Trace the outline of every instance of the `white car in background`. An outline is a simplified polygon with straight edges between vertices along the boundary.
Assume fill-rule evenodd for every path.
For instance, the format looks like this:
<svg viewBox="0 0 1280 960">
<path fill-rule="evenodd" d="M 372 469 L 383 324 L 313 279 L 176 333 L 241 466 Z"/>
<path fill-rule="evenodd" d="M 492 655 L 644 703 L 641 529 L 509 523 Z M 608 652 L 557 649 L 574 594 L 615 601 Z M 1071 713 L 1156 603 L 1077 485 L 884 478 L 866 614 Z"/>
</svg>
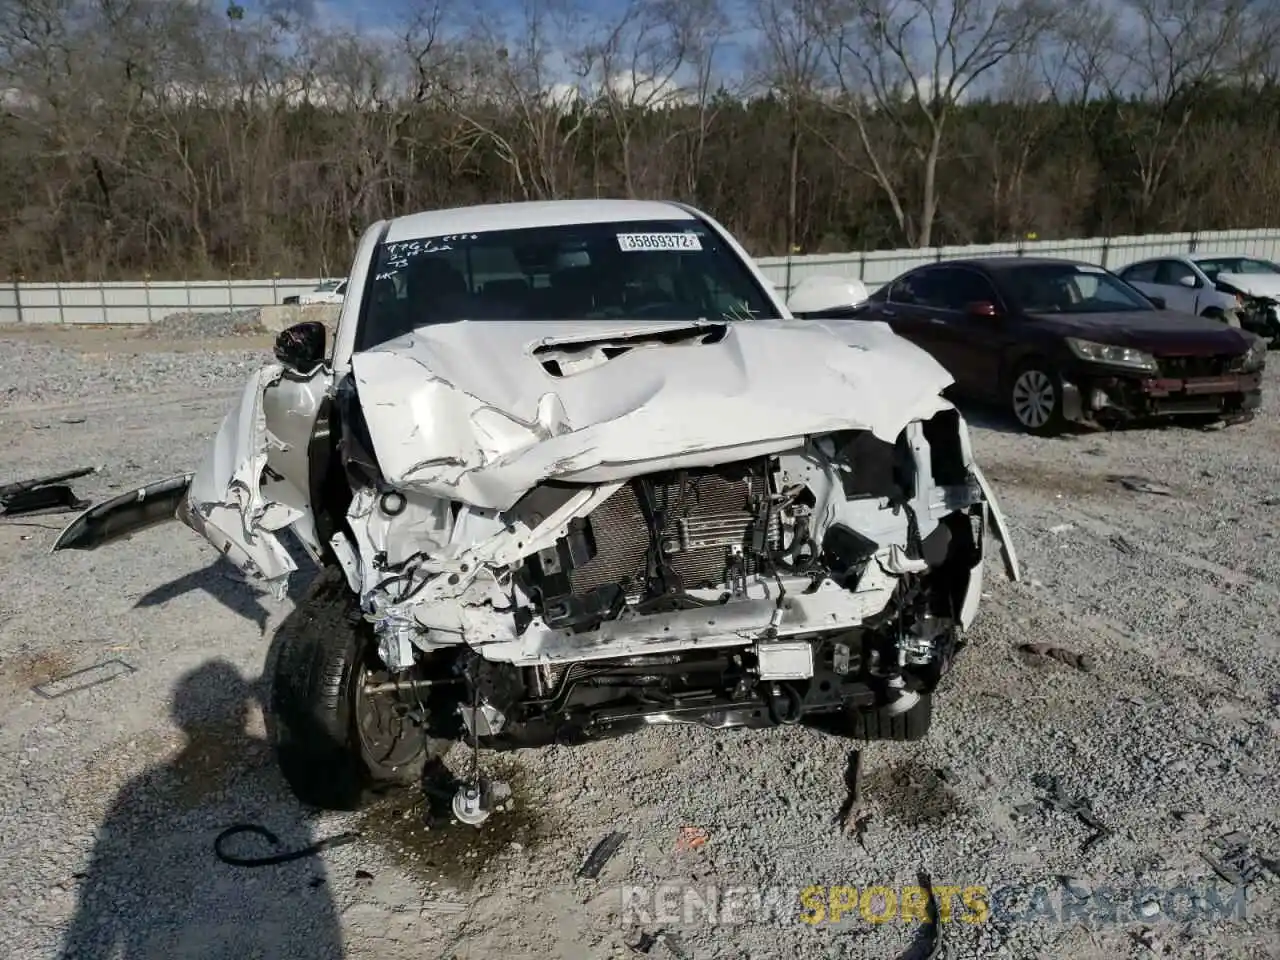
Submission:
<svg viewBox="0 0 1280 960">
<path fill-rule="evenodd" d="M 296 304 L 300 305 L 331 304 L 341 305 L 344 301 L 347 285 L 347 279 L 324 281 L 310 292 L 299 295 L 285 297 L 282 302 L 286 305 Z"/>
<path fill-rule="evenodd" d="M 1280 342 L 1280 264 L 1264 259 L 1232 254 L 1198 253 L 1194 254 L 1151 258 L 1130 264 L 1116 272 L 1120 277 L 1145 294 L 1161 297 L 1170 310 L 1220 318 L 1264 337 L 1273 347 Z"/>
</svg>

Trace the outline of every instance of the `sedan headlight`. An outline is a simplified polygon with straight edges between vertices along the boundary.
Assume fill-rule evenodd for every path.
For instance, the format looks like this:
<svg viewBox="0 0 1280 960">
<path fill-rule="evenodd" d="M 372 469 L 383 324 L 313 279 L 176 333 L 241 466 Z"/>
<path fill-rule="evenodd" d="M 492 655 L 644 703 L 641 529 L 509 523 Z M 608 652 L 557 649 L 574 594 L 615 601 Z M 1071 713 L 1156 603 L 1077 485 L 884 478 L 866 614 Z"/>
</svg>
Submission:
<svg viewBox="0 0 1280 960">
<path fill-rule="evenodd" d="M 1066 338 L 1066 342 L 1070 350 L 1080 359 L 1092 362 L 1124 367 L 1154 373 L 1158 371 L 1158 366 L 1154 357 L 1144 352 L 1131 348 L 1099 343 L 1075 338 Z"/>
</svg>

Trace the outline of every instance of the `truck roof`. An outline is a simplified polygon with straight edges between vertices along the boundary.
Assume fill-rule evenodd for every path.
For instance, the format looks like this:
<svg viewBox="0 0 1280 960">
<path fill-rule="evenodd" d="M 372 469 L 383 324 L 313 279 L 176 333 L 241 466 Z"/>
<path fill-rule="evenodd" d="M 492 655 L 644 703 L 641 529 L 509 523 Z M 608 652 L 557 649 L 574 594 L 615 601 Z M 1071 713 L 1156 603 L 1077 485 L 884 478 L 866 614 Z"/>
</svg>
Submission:
<svg viewBox="0 0 1280 960">
<path fill-rule="evenodd" d="M 532 201 L 478 205 L 419 212 L 392 219 L 385 240 L 391 242 L 471 232 L 530 228 L 585 223 L 600 223 L 655 220 L 695 220 L 693 215 L 673 202 L 609 199 L 580 199 L 576 200 Z"/>
</svg>

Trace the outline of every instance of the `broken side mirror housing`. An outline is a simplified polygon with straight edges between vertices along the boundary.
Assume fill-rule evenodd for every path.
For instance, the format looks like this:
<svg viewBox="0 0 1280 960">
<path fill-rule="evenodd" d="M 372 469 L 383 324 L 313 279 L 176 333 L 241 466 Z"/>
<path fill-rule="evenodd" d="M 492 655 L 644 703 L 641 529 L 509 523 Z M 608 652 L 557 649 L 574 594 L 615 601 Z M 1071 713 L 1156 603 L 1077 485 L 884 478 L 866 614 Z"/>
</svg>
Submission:
<svg viewBox="0 0 1280 960">
<path fill-rule="evenodd" d="M 794 316 L 802 318 L 846 316 L 867 301 L 868 295 L 865 285 L 858 279 L 827 276 L 811 276 L 803 279 L 794 289 L 787 302 L 788 309 Z"/>
<path fill-rule="evenodd" d="M 993 318 L 998 316 L 999 312 L 995 304 L 989 301 L 978 301 L 967 304 L 966 313 L 970 316 L 984 318 Z"/>
<path fill-rule="evenodd" d="M 326 345 L 327 333 L 325 325 L 318 321 L 305 321 L 293 325 L 280 332 L 275 340 L 274 353 L 276 358 L 286 369 L 299 374 L 309 374 L 324 362 L 326 354 Z"/>
</svg>

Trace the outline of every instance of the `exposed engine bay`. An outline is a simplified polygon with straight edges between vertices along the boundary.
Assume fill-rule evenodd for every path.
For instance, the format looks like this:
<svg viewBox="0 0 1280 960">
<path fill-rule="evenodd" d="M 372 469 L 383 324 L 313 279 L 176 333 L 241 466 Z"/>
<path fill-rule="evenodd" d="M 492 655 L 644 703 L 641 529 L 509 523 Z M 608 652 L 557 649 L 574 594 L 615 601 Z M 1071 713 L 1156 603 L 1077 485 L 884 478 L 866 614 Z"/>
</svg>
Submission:
<svg viewBox="0 0 1280 960">
<path fill-rule="evenodd" d="M 377 651 L 411 711 L 447 689 L 471 736 L 494 745 L 525 745 L 603 735 L 650 723 L 689 722 L 717 726 L 765 726 L 847 709 L 907 709 L 939 682 L 976 610 L 982 579 L 982 547 L 989 517 L 984 480 L 972 463 L 967 428 L 954 408 L 909 424 L 892 445 L 858 429 L 809 438 L 802 446 L 726 464 L 653 473 L 598 485 L 543 481 L 505 511 L 489 511 L 385 485 L 367 442 L 353 389 L 338 392 L 347 434 L 337 441 L 352 494 L 344 521 L 329 539 L 377 639 Z"/>
</svg>

